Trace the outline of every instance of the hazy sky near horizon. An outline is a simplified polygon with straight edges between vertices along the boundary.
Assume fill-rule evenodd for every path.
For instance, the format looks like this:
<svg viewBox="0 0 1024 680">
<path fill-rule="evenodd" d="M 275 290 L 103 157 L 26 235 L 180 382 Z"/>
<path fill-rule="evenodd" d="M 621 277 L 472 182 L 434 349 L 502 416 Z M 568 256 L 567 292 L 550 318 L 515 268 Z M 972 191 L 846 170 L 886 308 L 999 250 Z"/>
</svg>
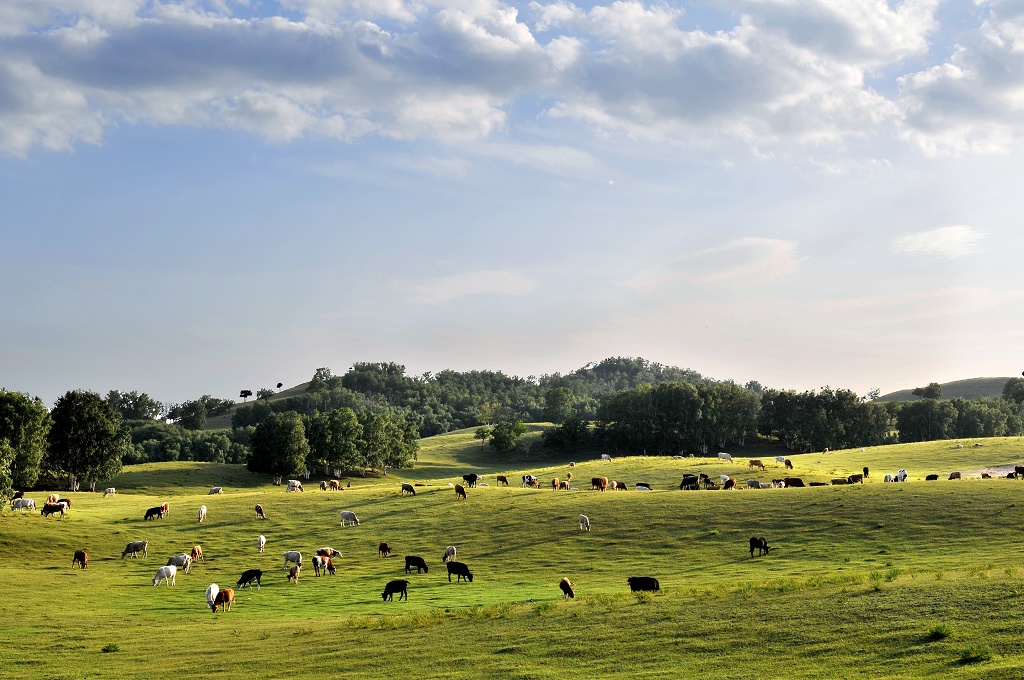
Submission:
<svg viewBox="0 0 1024 680">
<path fill-rule="evenodd" d="M 638 356 L 724 379 L 802 390 L 829 385 L 867 393 L 979 376 L 1018 375 L 1024 367 L 1024 229 L 1024 3 L 1007 1 L 718 0 L 668 3 L 465 0 L 194 0 L 0 0 L 0 385 L 53 401 L 68 389 L 139 390 L 167 403 L 306 381 L 320 365 L 342 374 L 355 361 L 396 361 L 411 372 L 492 369 L 522 376 L 569 371 L 609 356 Z"/>
</svg>

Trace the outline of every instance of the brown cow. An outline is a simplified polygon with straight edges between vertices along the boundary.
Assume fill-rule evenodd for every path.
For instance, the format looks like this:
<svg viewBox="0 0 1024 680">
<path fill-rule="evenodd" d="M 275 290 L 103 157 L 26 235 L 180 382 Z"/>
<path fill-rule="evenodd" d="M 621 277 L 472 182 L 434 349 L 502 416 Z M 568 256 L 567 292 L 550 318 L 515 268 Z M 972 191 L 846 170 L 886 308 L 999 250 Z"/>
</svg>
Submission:
<svg viewBox="0 0 1024 680">
<path fill-rule="evenodd" d="M 212 608 L 212 612 L 216 614 L 218 607 L 222 607 L 226 611 L 230 611 L 231 606 L 235 600 L 233 589 L 228 588 L 220 590 L 215 597 Z M 297 570 L 297 566 L 292 568 Z"/>
<path fill-rule="evenodd" d="M 467 496 L 465 488 L 461 485 L 457 484 L 454 486 L 456 494 L 456 500 L 462 499 L 467 501 Z"/>
<path fill-rule="evenodd" d="M 604 492 L 608 487 L 608 479 L 605 477 L 601 477 L 599 481 L 599 487 L 601 492 Z"/>
<path fill-rule="evenodd" d="M 723 487 L 724 490 L 735 489 L 737 482 L 735 478 L 729 478 L 725 483 Z"/>
<path fill-rule="evenodd" d="M 597 477 L 593 478 L 592 479 L 592 490 L 595 490 L 600 489 L 601 483 L 601 478 Z"/>
<path fill-rule="evenodd" d="M 850 483 L 848 479 L 849 478 L 842 477 L 838 478 L 831 478 L 831 485 L 845 485 Z"/>
<path fill-rule="evenodd" d="M 559 586 L 563 593 L 563 598 L 574 598 L 574 591 L 573 587 L 574 585 L 567 577 L 563 577 L 559 583 Z"/>
<path fill-rule="evenodd" d="M 384 541 L 381 541 L 378 547 L 378 552 L 380 557 L 387 557 L 392 551 L 392 549 L 388 543 Z"/>
<path fill-rule="evenodd" d="M 290 568 L 288 576 L 288 582 L 294 581 L 297 585 L 301 568 L 299 565 L 295 565 Z"/>
<path fill-rule="evenodd" d="M 160 506 L 162 510 L 162 515 L 165 516 L 169 514 L 169 502 L 165 502 Z"/>
<path fill-rule="evenodd" d="M 508 487 L 508 481 L 507 476 L 503 475 L 498 475 L 496 480 L 496 484 L 503 484 Z"/>
<path fill-rule="evenodd" d="M 333 479 L 329 481 L 329 486 L 330 490 L 341 490 L 341 484 L 339 480 Z"/>
<path fill-rule="evenodd" d="M 553 490 L 559 490 L 560 482 L 560 480 L 556 477 L 554 478 L 553 478 L 551 483 Z"/>
<path fill-rule="evenodd" d="M 200 545 L 194 545 L 191 551 L 191 555 L 190 555 L 192 562 L 201 561 L 205 561 L 203 556 L 203 552 Z"/>
<path fill-rule="evenodd" d="M 562 490 L 566 490 L 566 491 L 570 490 L 570 486 L 568 481 L 561 481 L 560 484 L 559 489 Z"/>
<path fill-rule="evenodd" d="M 71 567 L 74 568 L 75 564 L 79 564 L 82 569 L 87 568 L 88 564 L 88 557 L 87 553 L 83 550 L 75 550 L 73 558 Z"/>
<path fill-rule="evenodd" d="M 761 460 L 757 459 L 751 459 L 748 464 L 748 469 L 756 467 L 760 468 L 763 472 L 765 470 L 765 466 Z"/>
<path fill-rule="evenodd" d="M 859 483 L 863 484 L 864 476 L 863 474 L 851 474 L 847 479 L 849 484 Z"/>
</svg>

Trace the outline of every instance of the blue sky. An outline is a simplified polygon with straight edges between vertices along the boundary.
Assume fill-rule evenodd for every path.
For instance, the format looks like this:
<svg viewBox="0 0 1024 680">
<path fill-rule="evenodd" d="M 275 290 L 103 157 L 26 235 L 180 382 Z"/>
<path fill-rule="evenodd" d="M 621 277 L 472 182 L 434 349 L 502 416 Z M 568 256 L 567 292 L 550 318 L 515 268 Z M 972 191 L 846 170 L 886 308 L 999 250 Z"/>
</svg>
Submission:
<svg viewBox="0 0 1024 680">
<path fill-rule="evenodd" d="M 169 402 L 307 380 L 320 365 L 342 374 L 354 361 L 398 361 L 412 372 L 490 368 L 524 376 L 573 369 L 610 355 L 638 356 L 719 377 L 789 388 L 846 387 L 863 394 L 968 377 L 1018 374 L 1024 367 L 1024 282 L 1020 273 L 1024 95 L 1024 8 L 1013 2 L 766 0 L 694 3 L 333 0 L 152 2 L 140 0 L 0 0 L 0 307 L 5 311 L 0 353 L 1 385 L 53 400 L 68 389 L 141 390 Z"/>
</svg>

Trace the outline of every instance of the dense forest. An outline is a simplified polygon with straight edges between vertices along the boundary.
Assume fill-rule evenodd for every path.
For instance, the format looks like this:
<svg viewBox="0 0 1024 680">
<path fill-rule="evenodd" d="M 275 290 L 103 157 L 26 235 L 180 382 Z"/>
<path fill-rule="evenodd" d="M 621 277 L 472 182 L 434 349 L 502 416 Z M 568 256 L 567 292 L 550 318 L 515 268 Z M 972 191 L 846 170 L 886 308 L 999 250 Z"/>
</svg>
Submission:
<svg viewBox="0 0 1024 680">
<path fill-rule="evenodd" d="M 570 373 L 521 378 L 494 371 L 444 371 L 412 376 L 396 363 L 356 363 L 340 377 L 327 368 L 318 368 L 303 391 L 285 397 L 265 388 L 258 391 L 254 402 L 241 404 L 207 395 L 180 404 L 164 405 L 144 393 L 112 391 L 104 398 L 92 392 L 68 392 L 49 412 L 39 400 L 21 392 L 0 390 L 0 494 L 63 478 L 70 485 L 109 478 L 124 464 L 180 460 L 239 463 L 277 478 L 313 469 L 333 473 L 408 466 L 415 460 L 419 438 L 465 428 L 476 428 L 476 437 L 498 451 L 513 451 L 526 429 L 523 422 L 552 422 L 555 426 L 544 433 L 543 445 L 550 449 L 662 454 L 705 453 L 762 439 L 801 452 L 905 442 L 1024 434 L 1024 378 L 1008 379 L 999 398 L 941 400 L 941 386 L 935 383 L 913 390 L 920 400 L 904 403 L 875 401 L 877 390 L 862 398 L 849 390 L 826 388 L 803 392 L 713 380 L 693 371 L 634 358 L 617 357 L 590 364 Z M 207 418 L 231 413 L 231 429 L 205 430 Z M 243 389 L 239 396 L 247 401 L 253 392 Z"/>
</svg>

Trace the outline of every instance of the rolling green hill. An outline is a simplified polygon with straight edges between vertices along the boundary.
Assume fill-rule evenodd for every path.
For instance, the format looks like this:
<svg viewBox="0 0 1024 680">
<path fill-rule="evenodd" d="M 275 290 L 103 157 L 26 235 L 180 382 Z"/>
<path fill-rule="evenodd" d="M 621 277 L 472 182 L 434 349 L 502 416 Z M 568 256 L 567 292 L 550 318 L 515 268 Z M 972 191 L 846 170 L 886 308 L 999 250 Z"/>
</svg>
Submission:
<svg viewBox="0 0 1024 680">
<path fill-rule="evenodd" d="M 981 440 L 978 447 L 939 442 L 789 456 L 805 482 L 872 469 L 866 484 L 790 489 L 682 492 L 677 487 L 683 471 L 766 480 L 786 474 L 768 457 L 766 471 L 749 471 L 748 461 L 625 456 L 609 461 L 576 459 L 571 493 L 521 488 L 519 474 L 564 478 L 570 469 L 564 457 L 525 461 L 496 456 L 467 430 L 424 440 L 416 469 L 345 480 L 352 488 L 322 493 L 312 478 L 304 493 L 288 493 L 237 466 L 179 462 L 128 467 L 114 482 L 118 495 L 72 494 L 74 507 L 65 519 L 3 510 L 0 520 L 0 646 L 0 667 L 8 677 L 147 678 L 196 673 L 228 678 L 279 677 L 301 674 L 445 678 L 638 677 L 1009 677 L 1024 674 L 1019 597 L 1024 564 L 1019 547 L 1020 507 L 1024 506 L 1024 482 L 1006 478 L 978 479 L 981 472 L 1024 462 L 1024 439 Z M 211 581 L 228 588 L 250 566 L 265 570 L 262 590 L 238 592 L 234 610 L 214 615 L 205 606 L 204 590 Z M 172 587 L 150 585 L 158 565 L 199 543 L 207 557 Z M 307 564 L 316 548 L 328 545 L 342 551 L 337 577 L 314 577 Z M 474 573 L 474 583 L 448 583 L 440 557 L 450 543 Z M 599 492 L 589 488 L 593 476 L 650 483 L 655 491 Z M 280 553 L 300 549 L 308 560 L 297 585 L 286 582 Z M 624 579 L 635 574 L 658 577 L 660 592 L 630 595 Z M 386 581 L 409 579 L 409 601 L 382 602 L 380 595 Z M 452 487 L 468 471 L 483 474 L 485 483 L 457 502 Z M 149 558 L 120 559 L 121 549 L 130 540 L 149 540 Z M 430 573 L 404 575 L 404 554 L 424 556 Z M 771 555 L 750 558 L 748 538 L 767 536 Z M 145 509 L 167 500 L 172 510 L 164 520 L 143 521 Z M 91 554 L 88 570 L 70 569 L 71 554 L 80 547 Z M 564 575 L 576 582 L 577 598 L 564 601 L 556 583 Z M 884 484 L 880 477 L 901 467 L 911 474 L 907 484 Z M 362 524 L 342 529 L 337 519 L 341 508 L 356 511 Z M 378 542 L 388 541 L 396 553 L 390 558 L 377 557 Z M 400 496 L 400 482 L 418 483 L 416 496 Z M 588 514 L 594 530 L 580 532 L 578 514 Z M 258 534 L 267 536 L 267 552 L 255 552 Z M 269 519 L 256 520 L 253 504 L 261 503 Z M 967 480 L 944 481 L 951 470 L 961 470 Z M 195 518 L 200 504 L 209 507 L 204 525 Z M 495 474 L 508 475 L 510 487 L 496 486 Z M 928 473 L 941 473 L 943 482 L 923 482 Z M 225 487 L 221 496 L 205 495 L 214 484 Z"/>
<path fill-rule="evenodd" d="M 1003 377 L 995 377 L 991 378 L 979 378 L 959 380 L 941 384 L 942 390 L 941 396 L 942 400 L 957 398 L 969 399 L 973 400 L 984 397 L 997 397 L 1001 396 L 1003 388 L 1009 378 Z M 921 398 L 912 394 L 913 388 L 895 391 L 881 396 L 876 400 L 880 402 L 893 401 L 915 401 Z"/>
</svg>

